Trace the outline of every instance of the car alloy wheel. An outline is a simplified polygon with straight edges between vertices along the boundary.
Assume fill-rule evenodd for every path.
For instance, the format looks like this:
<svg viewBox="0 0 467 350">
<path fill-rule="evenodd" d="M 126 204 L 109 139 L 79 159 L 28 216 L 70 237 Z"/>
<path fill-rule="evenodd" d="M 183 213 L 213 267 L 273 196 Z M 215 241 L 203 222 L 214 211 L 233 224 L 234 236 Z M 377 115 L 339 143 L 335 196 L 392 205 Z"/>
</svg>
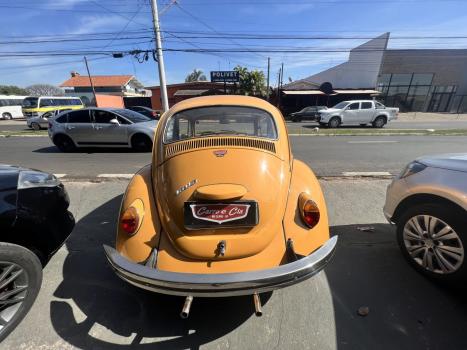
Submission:
<svg viewBox="0 0 467 350">
<path fill-rule="evenodd" d="M 41 128 L 39 124 L 37 123 L 32 123 L 31 126 L 33 130 L 39 131 Z"/>
<path fill-rule="evenodd" d="M 329 121 L 328 126 L 331 128 L 335 128 L 339 127 L 340 123 L 340 121 L 338 117 L 334 117 Z"/>
<path fill-rule="evenodd" d="M 464 248 L 460 237 L 452 227 L 442 220 L 433 216 L 424 214 L 414 216 L 407 221 L 403 229 L 403 241 L 407 252 L 416 264 L 429 271 L 436 274 L 448 274 L 456 272 L 462 266 L 464 259 Z"/>
<path fill-rule="evenodd" d="M 0 264 L 0 333 L 14 317 L 20 309 L 26 297 L 28 290 L 28 277 L 24 270 L 18 265 L 14 263 L 1 261 Z"/>
<path fill-rule="evenodd" d="M 42 278 L 42 266 L 36 255 L 28 249 L 14 244 L 0 242 L 0 343 L 10 333 L 25 316 L 32 306 L 37 296 L 40 289 Z"/>
<path fill-rule="evenodd" d="M 377 117 L 373 123 L 374 124 L 372 124 L 374 128 L 380 128 L 384 127 L 384 126 L 386 123 L 386 119 L 383 117 Z"/>
</svg>

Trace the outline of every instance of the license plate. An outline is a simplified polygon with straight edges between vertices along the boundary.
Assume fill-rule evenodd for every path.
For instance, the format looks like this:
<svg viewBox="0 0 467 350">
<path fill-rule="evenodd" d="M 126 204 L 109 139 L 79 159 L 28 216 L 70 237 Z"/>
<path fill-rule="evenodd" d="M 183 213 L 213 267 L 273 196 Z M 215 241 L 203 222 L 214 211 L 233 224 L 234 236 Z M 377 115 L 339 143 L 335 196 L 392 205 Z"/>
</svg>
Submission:
<svg viewBox="0 0 467 350">
<path fill-rule="evenodd" d="M 234 201 L 236 202 L 222 203 L 213 203 L 185 202 L 184 207 L 184 221 L 185 227 L 191 229 L 214 228 L 239 227 L 251 227 L 258 224 L 258 207 L 256 202 L 252 201 Z"/>
</svg>

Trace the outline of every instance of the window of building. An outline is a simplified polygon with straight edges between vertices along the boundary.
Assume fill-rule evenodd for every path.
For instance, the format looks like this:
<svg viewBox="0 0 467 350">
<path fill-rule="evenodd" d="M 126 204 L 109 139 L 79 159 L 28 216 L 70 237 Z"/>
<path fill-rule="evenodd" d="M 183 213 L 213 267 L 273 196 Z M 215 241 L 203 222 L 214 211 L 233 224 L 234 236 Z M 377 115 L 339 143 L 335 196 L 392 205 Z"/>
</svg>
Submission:
<svg viewBox="0 0 467 350">
<path fill-rule="evenodd" d="M 433 75 L 435 74 L 413 74 L 411 85 L 431 85 L 433 79 Z"/>
<path fill-rule="evenodd" d="M 391 82 L 391 86 L 396 85 L 410 85 L 412 78 L 412 74 L 392 74 Z"/>
</svg>

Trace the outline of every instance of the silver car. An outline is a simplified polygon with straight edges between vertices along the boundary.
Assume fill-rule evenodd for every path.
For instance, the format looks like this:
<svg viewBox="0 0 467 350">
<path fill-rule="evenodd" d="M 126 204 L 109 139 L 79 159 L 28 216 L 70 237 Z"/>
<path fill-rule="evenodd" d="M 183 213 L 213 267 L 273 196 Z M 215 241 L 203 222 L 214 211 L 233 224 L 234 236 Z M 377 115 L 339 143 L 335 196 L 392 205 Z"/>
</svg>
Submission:
<svg viewBox="0 0 467 350">
<path fill-rule="evenodd" d="M 157 125 L 157 121 L 149 119 L 145 116 L 133 111 L 125 109 L 101 108 L 86 108 L 59 114 L 57 117 L 49 118 L 49 123 L 48 134 L 53 143 L 61 150 L 68 153 L 78 147 L 126 147 L 135 149 L 137 151 L 151 151 L 155 129 Z"/>
<path fill-rule="evenodd" d="M 389 221 L 397 225 L 397 234 L 398 242 L 404 256 L 416 270 L 430 277 L 441 281 L 450 282 L 464 280 L 467 276 L 467 265 L 465 259 L 465 249 L 467 245 L 467 154 L 448 154 L 421 158 L 410 163 L 394 181 L 388 186 L 384 214 Z"/>
<path fill-rule="evenodd" d="M 49 119 L 58 115 L 58 114 L 66 112 L 72 110 L 70 109 L 66 109 L 62 110 L 55 110 L 46 112 L 39 116 L 27 118 L 26 122 L 28 127 L 33 129 L 36 130 L 47 129 L 48 127 L 48 123 Z"/>
</svg>

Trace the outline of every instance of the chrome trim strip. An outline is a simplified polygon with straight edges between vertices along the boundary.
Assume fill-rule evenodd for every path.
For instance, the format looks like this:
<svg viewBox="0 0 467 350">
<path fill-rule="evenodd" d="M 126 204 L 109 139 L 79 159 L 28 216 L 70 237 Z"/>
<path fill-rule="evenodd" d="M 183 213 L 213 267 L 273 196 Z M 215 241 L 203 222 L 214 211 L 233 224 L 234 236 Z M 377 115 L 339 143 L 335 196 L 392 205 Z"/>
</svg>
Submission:
<svg viewBox="0 0 467 350">
<path fill-rule="evenodd" d="M 281 288 L 298 283 L 313 276 L 323 269 L 331 261 L 336 248 L 337 236 L 331 238 L 317 250 L 308 256 L 296 261 L 270 269 L 236 273 L 214 274 L 195 274 L 171 272 L 154 269 L 131 262 L 119 254 L 114 248 L 104 245 L 105 253 L 110 264 L 120 278 L 138 287 L 159 293 L 184 296 L 189 295 L 200 297 L 218 297 L 242 295 L 247 295 L 266 292 Z"/>
</svg>

